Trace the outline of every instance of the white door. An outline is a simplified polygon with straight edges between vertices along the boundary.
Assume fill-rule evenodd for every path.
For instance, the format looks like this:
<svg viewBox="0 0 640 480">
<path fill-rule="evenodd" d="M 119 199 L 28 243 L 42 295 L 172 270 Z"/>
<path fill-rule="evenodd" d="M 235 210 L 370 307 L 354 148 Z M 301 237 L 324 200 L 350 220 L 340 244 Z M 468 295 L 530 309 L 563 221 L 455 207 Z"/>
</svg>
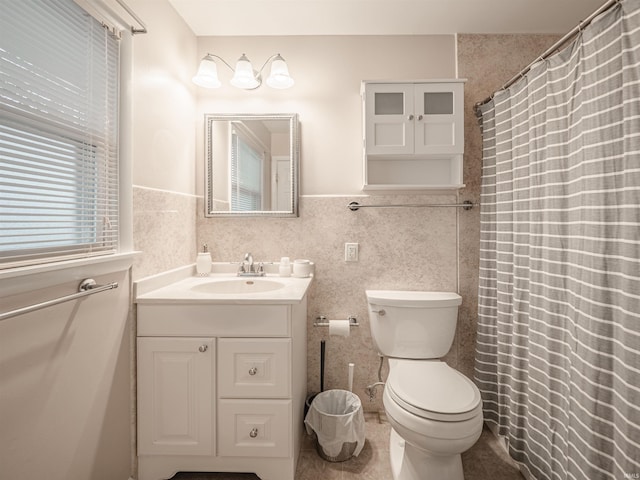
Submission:
<svg viewBox="0 0 640 480">
<path fill-rule="evenodd" d="M 272 156 L 272 210 L 277 211 L 291 211 L 292 207 L 291 176 L 291 159 L 287 156 Z"/>
<path fill-rule="evenodd" d="M 414 152 L 414 88 L 412 84 L 370 84 L 365 87 L 365 110 L 366 114 L 365 123 L 366 154 L 410 154 Z"/>
<path fill-rule="evenodd" d="M 186 455 L 211 455 L 214 451 L 213 437 L 214 427 L 214 370 L 215 348 L 214 338 L 185 338 L 139 337 L 137 342 L 138 350 L 138 446 L 139 454 Z"/>
</svg>

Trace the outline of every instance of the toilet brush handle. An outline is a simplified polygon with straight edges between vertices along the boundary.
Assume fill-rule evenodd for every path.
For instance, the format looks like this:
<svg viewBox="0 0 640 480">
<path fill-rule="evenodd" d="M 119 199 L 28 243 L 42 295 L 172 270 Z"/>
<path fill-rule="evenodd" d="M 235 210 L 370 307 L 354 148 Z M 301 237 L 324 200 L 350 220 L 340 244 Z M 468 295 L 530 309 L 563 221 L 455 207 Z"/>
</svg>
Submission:
<svg viewBox="0 0 640 480">
<path fill-rule="evenodd" d="M 321 340 L 320 348 L 321 352 L 320 351 L 321 355 L 320 361 L 321 363 L 320 368 L 321 366 L 320 373 L 320 392 L 324 391 L 324 380 L 325 360 L 326 340 Z"/>
<path fill-rule="evenodd" d="M 354 363 L 349 363 L 348 376 L 348 387 L 349 391 L 353 392 L 353 383 L 354 367 Z"/>
</svg>

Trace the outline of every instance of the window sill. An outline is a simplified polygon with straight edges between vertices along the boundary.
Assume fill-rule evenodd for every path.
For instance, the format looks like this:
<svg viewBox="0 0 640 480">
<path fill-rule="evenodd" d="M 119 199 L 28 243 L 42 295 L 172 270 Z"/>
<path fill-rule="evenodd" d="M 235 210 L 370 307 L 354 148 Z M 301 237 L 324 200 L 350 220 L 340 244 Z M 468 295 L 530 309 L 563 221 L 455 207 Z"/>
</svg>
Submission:
<svg viewBox="0 0 640 480">
<path fill-rule="evenodd" d="M 0 289 L 4 296 L 14 295 L 45 288 L 76 280 L 79 282 L 86 278 L 90 278 L 125 270 L 131 267 L 134 257 L 140 252 L 125 252 L 106 256 L 102 256 L 36 265 L 14 268 L 0 271 Z"/>
</svg>

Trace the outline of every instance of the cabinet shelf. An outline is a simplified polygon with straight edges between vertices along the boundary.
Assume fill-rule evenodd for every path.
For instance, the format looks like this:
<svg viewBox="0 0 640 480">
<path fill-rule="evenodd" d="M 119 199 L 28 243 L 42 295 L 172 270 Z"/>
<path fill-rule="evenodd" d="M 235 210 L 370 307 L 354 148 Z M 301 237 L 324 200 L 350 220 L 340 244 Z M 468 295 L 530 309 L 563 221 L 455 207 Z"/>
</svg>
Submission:
<svg viewBox="0 0 640 480">
<path fill-rule="evenodd" d="M 369 191 L 373 192 L 377 191 L 384 192 L 392 192 L 396 191 L 405 192 L 403 191 L 419 192 L 424 191 L 432 193 L 441 192 L 447 192 L 460 189 L 465 187 L 465 184 L 451 185 L 436 185 L 414 184 L 386 184 L 382 185 L 368 184 L 363 186 L 363 191 Z"/>
</svg>

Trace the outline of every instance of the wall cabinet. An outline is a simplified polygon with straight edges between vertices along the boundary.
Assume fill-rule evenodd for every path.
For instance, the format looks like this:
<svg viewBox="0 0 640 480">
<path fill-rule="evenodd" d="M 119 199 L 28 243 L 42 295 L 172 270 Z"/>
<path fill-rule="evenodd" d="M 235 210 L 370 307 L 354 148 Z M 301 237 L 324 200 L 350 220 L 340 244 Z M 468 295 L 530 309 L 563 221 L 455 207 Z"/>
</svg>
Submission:
<svg viewBox="0 0 640 480">
<path fill-rule="evenodd" d="M 443 81 L 398 82 L 363 82 L 362 89 L 364 127 L 364 190 L 386 189 L 390 190 L 448 188 L 462 188 L 462 156 L 464 151 L 463 80 L 447 80 Z"/>
<path fill-rule="evenodd" d="M 157 480 L 170 478 L 179 471 L 254 472 L 263 480 L 293 480 L 302 438 L 304 400 L 306 393 L 306 296 L 301 303 L 284 305 L 158 304 L 138 304 L 137 373 L 138 395 L 138 480 Z"/>
</svg>

